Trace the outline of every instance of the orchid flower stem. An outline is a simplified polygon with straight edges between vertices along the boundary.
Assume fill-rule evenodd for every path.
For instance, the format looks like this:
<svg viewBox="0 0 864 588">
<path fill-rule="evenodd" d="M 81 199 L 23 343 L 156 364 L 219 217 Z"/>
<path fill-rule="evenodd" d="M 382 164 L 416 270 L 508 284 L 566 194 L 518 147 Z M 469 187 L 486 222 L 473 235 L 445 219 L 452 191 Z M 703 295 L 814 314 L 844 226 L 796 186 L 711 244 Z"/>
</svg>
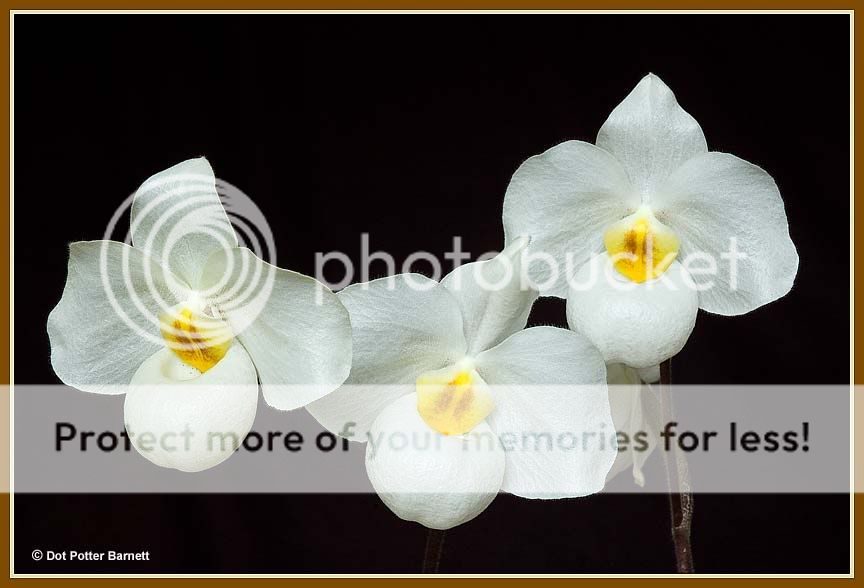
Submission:
<svg viewBox="0 0 864 588">
<path fill-rule="evenodd" d="M 438 574 L 439 568 L 442 555 L 446 531 L 442 530 L 428 529 L 424 558 L 422 569 L 422 573 L 427 574 Z"/>
<path fill-rule="evenodd" d="M 693 512 L 693 498 L 687 462 L 676 443 L 670 450 L 662 452 L 669 486 L 669 498 L 672 528 L 671 529 L 675 552 L 677 572 L 687 574 L 694 573 L 693 558 L 690 538 Z M 668 423 L 674 421 L 674 414 L 670 389 L 671 385 L 671 360 L 667 360 L 660 364 L 660 398 L 663 422 Z"/>
</svg>

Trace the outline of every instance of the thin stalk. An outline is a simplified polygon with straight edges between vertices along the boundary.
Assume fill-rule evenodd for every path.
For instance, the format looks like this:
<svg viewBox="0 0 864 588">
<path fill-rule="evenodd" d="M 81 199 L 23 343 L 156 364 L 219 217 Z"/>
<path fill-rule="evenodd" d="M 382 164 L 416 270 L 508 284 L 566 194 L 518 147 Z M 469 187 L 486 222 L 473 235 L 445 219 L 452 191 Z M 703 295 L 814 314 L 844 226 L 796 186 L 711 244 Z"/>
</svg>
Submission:
<svg viewBox="0 0 864 588">
<path fill-rule="evenodd" d="M 693 496 L 691 492 L 691 484 L 686 459 L 676 443 L 669 450 L 662 452 L 669 488 L 669 499 L 672 529 L 671 529 L 678 573 L 689 574 L 694 572 L 692 549 L 690 541 L 693 511 Z M 671 359 L 660 364 L 660 398 L 663 422 L 667 423 L 675 421 L 670 389 L 671 383 Z"/>
<path fill-rule="evenodd" d="M 446 531 L 442 530 L 429 529 L 427 535 L 422 572 L 425 574 L 438 574 L 440 563 L 442 557 L 444 541 L 446 535 Z"/>
</svg>

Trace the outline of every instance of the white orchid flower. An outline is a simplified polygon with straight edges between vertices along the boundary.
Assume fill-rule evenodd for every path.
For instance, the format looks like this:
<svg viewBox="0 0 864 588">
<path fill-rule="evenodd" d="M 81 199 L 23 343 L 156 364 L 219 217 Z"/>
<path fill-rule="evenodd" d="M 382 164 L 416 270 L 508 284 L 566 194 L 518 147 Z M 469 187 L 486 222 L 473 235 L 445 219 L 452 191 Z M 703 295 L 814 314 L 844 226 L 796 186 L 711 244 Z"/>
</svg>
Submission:
<svg viewBox="0 0 864 588">
<path fill-rule="evenodd" d="M 156 465 L 197 472 L 214 466 L 230 456 L 251 428 L 256 413 L 259 379 L 265 400 L 276 409 L 289 410 L 303 406 L 342 385 L 351 367 L 350 317 L 336 296 L 313 278 L 271 266 L 239 244 L 216 190 L 214 174 L 206 158 L 188 160 L 149 178 L 134 195 L 131 213 L 131 245 L 109 240 L 71 243 L 67 281 L 61 299 L 48 318 L 52 366 L 63 383 L 91 393 L 126 394 L 124 410 L 126 428 L 137 450 Z"/>
<path fill-rule="evenodd" d="M 595 342 L 608 362 L 618 362 L 641 368 L 658 364 L 681 350 L 692 330 L 698 308 L 721 315 L 740 315 L 785 295 L 792 287 L 799 259 L 790 237 L 783 202 L 775 182 L 764 170 L 730 154 L 709 151 L 702 130 L 696 120 L 679 106 L 672 92 L 657 76 L 649 73 L 613 111 L 599 131 L 596 144 L 569 140 L 525 161 L 515 173 L 506 193 L 503 215 L 507 243 L 531 234 L 531 250 L 546 257 L 531 264 L 531 275 L 543 295 L 567 297 L 568 324 Z"/>
<path fill-rule="evenodd" d="M 436 529 L 448 529 L 474 518 L 488 506 L 500 490 L 529 498 L 555 498 L 587 495 L 601 490 L 616 452 L 602 356 L 583 336 L 565 329 L 549 327 L 524 328 L 538 292 L 522 286 L 521 258 L 528 239 L 518 239 L 493 259 L 462 265 L 439 282 L 412 273 L 350 286 L 338 294 L 351 315 L 354 343 L 354 363 L 345 387 L 306 407 L 328 430 L 367 444 L 366 468 L 373 488 L 397 516 Z M 590 430 L 593 435 L 587 443 L 572 438 Z"/>
</svg>

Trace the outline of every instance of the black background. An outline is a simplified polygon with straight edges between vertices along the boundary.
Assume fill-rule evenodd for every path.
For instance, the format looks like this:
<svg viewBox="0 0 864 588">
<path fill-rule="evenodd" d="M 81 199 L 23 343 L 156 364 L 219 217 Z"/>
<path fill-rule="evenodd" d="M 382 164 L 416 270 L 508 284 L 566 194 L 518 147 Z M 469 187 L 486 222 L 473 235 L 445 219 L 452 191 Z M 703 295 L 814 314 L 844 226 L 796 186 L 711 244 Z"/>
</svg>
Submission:
<svg viewBox="0 0 864 588">
<path fill-rule="evenodd" d="M 770 171 L 780 187 L 802 263 L 791 294 L 744 317 L 724 318 L 701 313 L 688 345 L 673 363 L 676 383 L 844 384 L 849 382 L 849 24 L 844 15 L 463 15 L 19 16 L 15 16 L 15 377 L 18 384 L 55 383 L 44 325 L 64 286 L 68 242 L 101 238 L 113 210 L 149 175 L 190 157 L 206 154 L 218 175 L 253 197 L 274 230 L 280 266 L 313 274 L 315 251 L 339 250 L 359 261 L 361 232 L 370 232 L 373 249 L 389 250 L 399 262 L 418 249 L 442 257 L 456 234 L 474 255 L 502 247 L 501 204 L 509 178 L 524 159 L 568 138 L 592 141 L 609 112 L 648 71 L 659 74 L 703 127 L 711 150 L 731 152 Z M 425 529 L 396 519 L 376 496 L 153 496 L 19 495 L 16 499 L 16 571 L 265 572 L 417 572 L 422 558 Z M 501 495 L 481 517 L 448 533 L 442 572 L 668 572 L 673 570 L 665 496 L 602 495 L 576 500 L 537 502 Z M 697 496 L 693 538 L 697 570 L 705 572 L 845 572 L 849 566 L 848 496 Z M 33 564 L 33 549 L 151 550 L 150 564 Z M 564 302 L 545 298 L 536 307 L 530 322 L 564 325 Z"/>
</svg>

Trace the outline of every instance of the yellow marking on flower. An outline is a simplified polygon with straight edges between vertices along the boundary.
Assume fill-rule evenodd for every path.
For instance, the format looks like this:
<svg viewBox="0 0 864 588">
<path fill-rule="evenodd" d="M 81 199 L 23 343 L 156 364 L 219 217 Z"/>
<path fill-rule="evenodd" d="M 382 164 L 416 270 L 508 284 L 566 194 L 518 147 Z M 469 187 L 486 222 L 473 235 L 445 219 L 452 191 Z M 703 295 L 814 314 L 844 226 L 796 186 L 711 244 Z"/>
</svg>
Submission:
<svg viewBox="0 0 864 588">
<path fill-rule="evenodd" d="M 604 243 L 609 256 L 613 258 L 614 266 L 622 275 L 637 283 L 656 278 L 666 271 L 676 257 L 679 249 L 679 241 L 674 232 L 657 220 L 649 209 L 643 208 L 635 213 L 611 225 L 604 234 Z"/>
<path fill-rule="evenodd" d="M 186 364 L 204 373 L 216 365 L 226 354 L 233 340 L 233 334 L 225 322 L 194 311 L 190 308 L 182 307 L 177 311 L 164 315 L 161 319 L 161 333 L 169 348 Z"/>
<path fill-rule="evenodd" d="M 470 431 L 491 413 L 494 408 L 494 402 L 488 387 L 476 371 L 472 367 L 457 366 L 425 373 L 418 377 L 416 383 L 419 413 L 428 426 L 444 435 L 460 435 Z"/>
</svg>

